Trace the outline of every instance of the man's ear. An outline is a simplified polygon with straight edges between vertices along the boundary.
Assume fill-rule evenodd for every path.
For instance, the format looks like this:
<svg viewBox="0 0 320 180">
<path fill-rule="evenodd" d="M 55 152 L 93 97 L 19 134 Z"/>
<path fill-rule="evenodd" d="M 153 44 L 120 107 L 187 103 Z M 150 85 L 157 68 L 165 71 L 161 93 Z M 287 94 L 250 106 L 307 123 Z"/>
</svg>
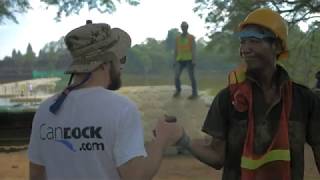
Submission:
<svg viewBox="0 0 320 180">
<path fill-rule="evenodd" d="M 277 56 L 282 52 L 283 52 L 283 48 L 281 42 L 281 40 L 277 39 L 272 43 L 272 47 L 275 52 Z"/>
</svg>

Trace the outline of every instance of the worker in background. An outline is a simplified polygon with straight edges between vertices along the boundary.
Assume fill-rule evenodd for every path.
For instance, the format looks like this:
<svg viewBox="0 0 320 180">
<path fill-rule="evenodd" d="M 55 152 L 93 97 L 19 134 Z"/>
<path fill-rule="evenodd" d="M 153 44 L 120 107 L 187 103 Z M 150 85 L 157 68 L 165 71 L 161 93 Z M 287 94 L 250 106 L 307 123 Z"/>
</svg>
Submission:
<svg viewBox="0 0 320 180">
<path fill-rule="evenodd" d="M 195 58 L 196 48 L 195 37 L 192 35 L 188 33 L 188 27 L 189 27 L 187 22 L 183 21 L 181 25 L 182 34 L 178 35 L 176 38 L 176 43 L 174 51 L 174 59 L 175 81 L 175 86 L 176 90 L 173 96 L 174 97 L 179 97 L 181 93 L 181 84 L 180 77 L 183 70 L 183 69 L 187 68 L 188 73 L 190 81 L 191 81 L 192 93 L 188 98 L 189 99 L 194 99 L 198 97 L 197 86 L 196 80 L 195 77 L 195 73 L 194 73 L 196 57 Z"/>
</svg>

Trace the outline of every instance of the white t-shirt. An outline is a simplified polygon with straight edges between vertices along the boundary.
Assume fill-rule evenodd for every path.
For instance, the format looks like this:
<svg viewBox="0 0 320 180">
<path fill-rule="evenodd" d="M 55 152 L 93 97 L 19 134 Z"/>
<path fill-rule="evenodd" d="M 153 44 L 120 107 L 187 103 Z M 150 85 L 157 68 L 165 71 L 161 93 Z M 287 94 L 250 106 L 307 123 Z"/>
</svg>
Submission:
<svg viewBox="0 0 320 180">
<path fill-rule="evenodd" d="M 143 132 L 140 115 L 135 104 L 127 98 L 105 89 L 101 87 L 95 87 L 71 91 L 67 97 L 56 115 L 52 114 L 49 110 L 50 105 L 54 103 L 56 97 L 52 97 L 42 103 L 38 109 L 34 117 L 28 153 L 30 161 L 36 164 L 45 166 L 47 177 L 50 180 L 115 180 L 120 179 L 117 168 L 131 159 L 135 157 L 147 155 L 145 150 Z"/>
</svg>

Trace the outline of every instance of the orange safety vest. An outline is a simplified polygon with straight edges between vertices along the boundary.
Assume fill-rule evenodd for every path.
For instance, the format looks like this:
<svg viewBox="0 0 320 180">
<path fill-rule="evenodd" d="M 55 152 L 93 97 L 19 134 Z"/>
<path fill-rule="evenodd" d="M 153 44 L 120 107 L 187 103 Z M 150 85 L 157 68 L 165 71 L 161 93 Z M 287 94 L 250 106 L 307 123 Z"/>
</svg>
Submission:
<svg viewBox="0 0 320 180">
<path fill-rule="evenodd" d="M 248 128 L 242 155 L 241 160 L 241 180 L 291 180 L 290 156 L 288 124 L 289 115 L 291 110 L 292 98 L 292 81 L 285 82 L 281 88 L 282 105 L 282 109 L 278 128 L 271 143 L 264 154 L 260 155 L 255 154 L 253 149 L 254 139 L 254 124 L 253 109 L 252 88 L 250 83 L 245 81 L 244 72 L 238 69 L 229 74 L 229 89 L 231 93 L 232 103 L 237 110 L 241 112 L 248 111 Z"/>
<path fill-rule="evenodd" d="M 176 59 L 177 61 L 181 61 L 192 60 L 192 51 L 193 41 L 194 37 L 192 35 L 188 34 L 187 36 L 180 36 L 182 35 L 177 36 L 176 41 L 176 52 L 177 50 Z"/>
</svg>

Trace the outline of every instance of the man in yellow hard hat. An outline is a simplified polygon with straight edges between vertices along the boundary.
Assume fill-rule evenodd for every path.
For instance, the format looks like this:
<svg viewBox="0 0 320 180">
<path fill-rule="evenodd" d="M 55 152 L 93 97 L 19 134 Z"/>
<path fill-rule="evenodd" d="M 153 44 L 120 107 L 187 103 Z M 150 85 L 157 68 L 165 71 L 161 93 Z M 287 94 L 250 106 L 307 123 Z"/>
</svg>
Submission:
<svg viewBox="0 0 320 180">
<path fill-rule="evenodd" d="M 250 13 L 240 24 L 237 34 L 240 40 L 240 57 L 244 60 L 244 64 L 240 66 L 229 74 L 229 83 L 228 87 L 220 91 L 213 101 L 204 123 L 202 131 L 211 136 L 211 143 L 207 144 L 191 141 L 186 132 L 179 141 L 179 145 L 189 150 L 196 158 L 210 166 L 217 169 L 223 168 L 223 180 L 303 180 L 304 172 L 304 146 L 306 142 L 312 147 L 317 165 L 320 171 L 320 99 L 309 89 L 292 81 L 284 68 L 277 64 L 278 61 L 288 58 L 287 36 L 288 30 L 285 20 L 277 13 L 269 9 L 261 8 Z"/>
</svg>

